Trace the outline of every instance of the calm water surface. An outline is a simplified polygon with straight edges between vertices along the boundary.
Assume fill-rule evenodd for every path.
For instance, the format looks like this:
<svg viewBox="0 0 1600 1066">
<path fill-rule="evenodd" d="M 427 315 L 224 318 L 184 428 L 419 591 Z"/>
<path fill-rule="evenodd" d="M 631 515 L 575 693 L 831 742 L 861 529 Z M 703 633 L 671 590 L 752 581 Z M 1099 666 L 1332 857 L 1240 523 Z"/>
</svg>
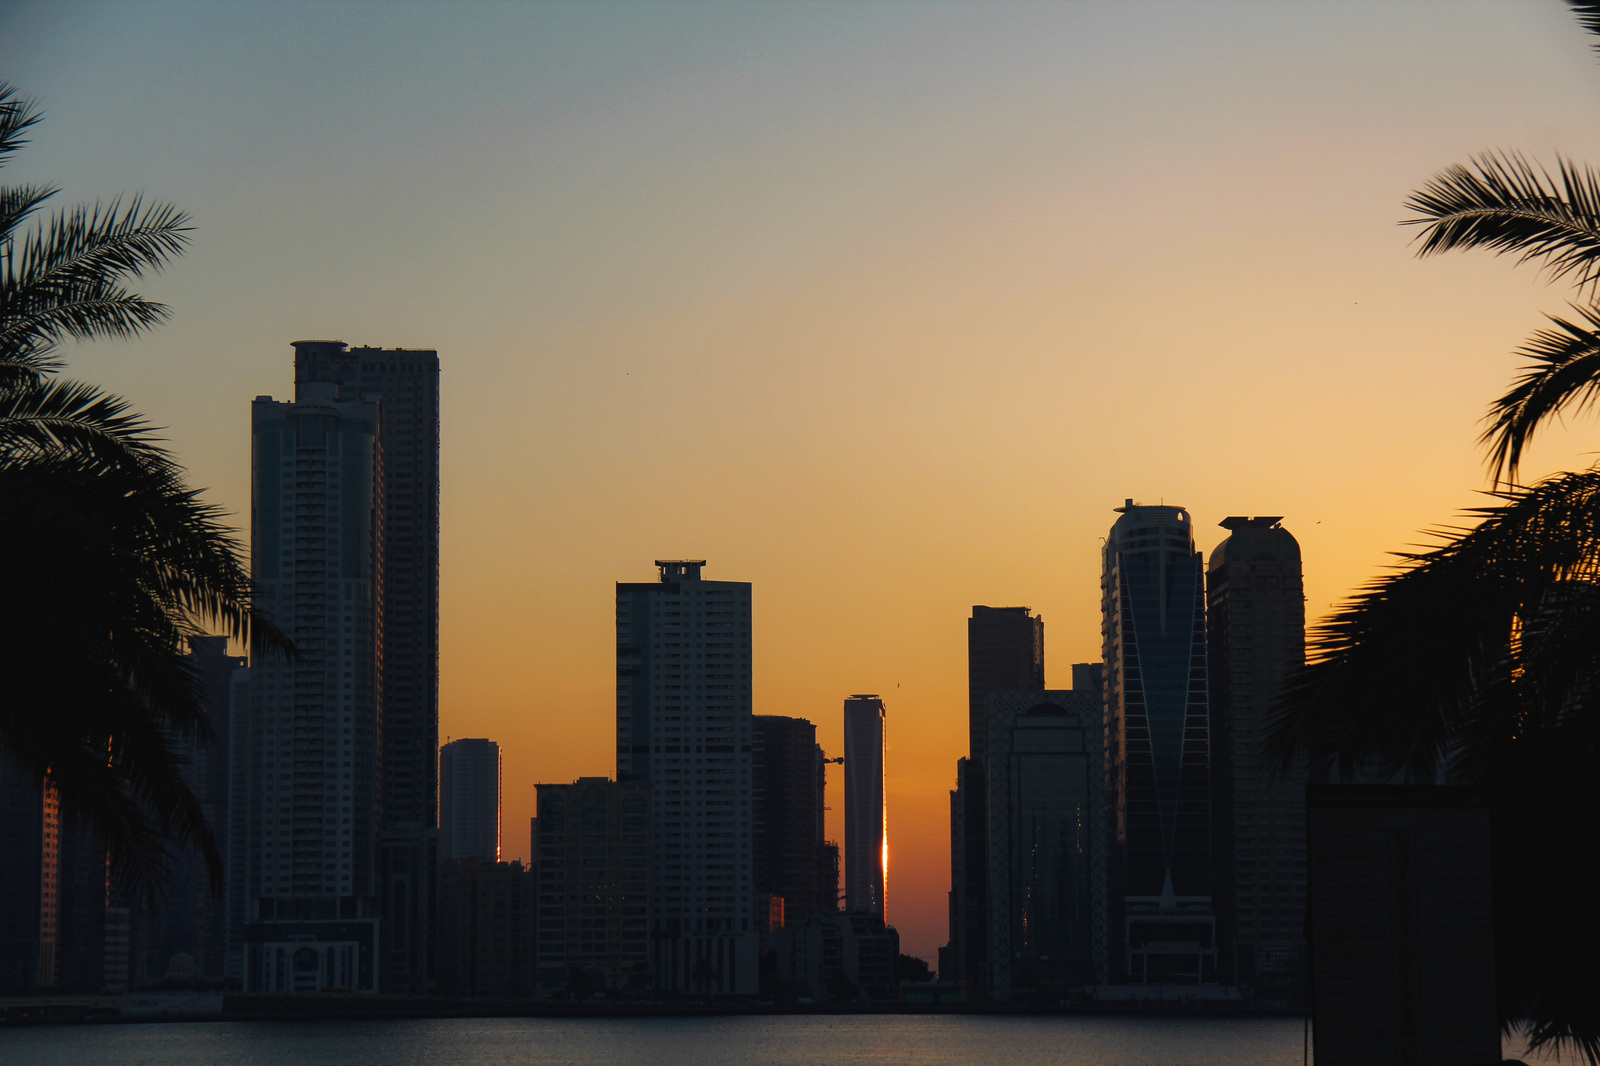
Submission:
<svg viewBox="0 0 1600 1066">
<path fill-rule="evenodd" d="M 37 1027 L 0 1030 L 0 1062 L 7 1066 L 901 1066 L 1298 1066 L 1302 1061 L 1301 1022 L 1276 1019 L 1169 1019 L 817 1016 L 684 1019 L 498 1019 L 252 1023 L 241 1022 Z"/>
<path fill-rule="evenodd" d="M 0 1028 L 0 1066 L 902 1066 L 1299 1066 L 1302 1062 L 1302 1027 L 1298 1019 L 1183 1019 L 820 1016 L 686 1019 L 495 1019 L 255 1023 L 237 1022 Z"/>
</svg>

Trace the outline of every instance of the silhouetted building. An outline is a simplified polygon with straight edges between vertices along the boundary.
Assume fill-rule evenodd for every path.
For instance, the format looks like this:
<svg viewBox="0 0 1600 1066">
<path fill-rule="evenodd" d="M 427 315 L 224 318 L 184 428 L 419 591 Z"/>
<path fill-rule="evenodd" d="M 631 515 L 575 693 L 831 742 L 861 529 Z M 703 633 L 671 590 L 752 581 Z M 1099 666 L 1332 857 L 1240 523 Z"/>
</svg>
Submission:
<svg viewBox="0 0 1600 1066">
<path fill-rule="evenodd" d="M 1100 748 L 1101 694 L 1097 685 L 1078 691 L 992 692 L 986 697 L 989 738 L 988 810 L 989 992 L 998 1003 L 1021 997 L 1060 1000 L 1072 989 L 1100 982 L 1106 969 L 1104 895 L 1094 890 L 1105 879 L 1105 810 Z"/>
<path fill-rule="evenodd" d="M 381 490 L 375 497 L 383 530 L 380 566 L 383 594 L 376 606 L 381 613 L 381 815 L 377 890 L 386 924 L 381 979 L 385 992 L 426 992 L 431 972 L 433 896 L 437 859 L 437 816 L 439 561 L 439 360 L 436 350 L 349 348 L 339 341 L 295 341 L 296 400 L 326 395 L 326 384 L 336 384 L 338 399 L 376 401 L 382 453 Z"/>
<path fill-rule="evenodd" d="M 1208 982 L 1216 979 L 1216 950 L 1211 867 L 1211 772 L 1203 563 L 1195 548 L 1190 515 L 1176 506 L 1137 506 L 1128 499 L 1104 544 L 1102 583 L 1106 727 L 1104 750 L 1116 858 L 1112 871 L 1112 900 L 1120 919 L 1122 947 L 1117 965 L 1123 975 L 1136 982 Z"/>
<path fill-rule="evenodd" d="M 18 995 L 56 986 L 55 973 L 59 895 L 59 809 L 52 790 L 22 771 L 6 754 L 0 752 L 0 994 Z"/>
<path fill-rule="evenodd" d="M 886 925 L 878 913 L 846 912 L 815 912 L 804 922 L 787 925 L 772 935 L 777 986 L 792 996 L 809 998 L 817 1002 L 847 1002 L 891 1000 L 898 996 L 896 969 L 899 953 L 899 936 L 895 929 Z"/>
<path fill-rule="evenodd" d="M 1499 1062 L 1502 1049 L 1497 1021 L 1490 818 L 1483 790 L 1448 786 L 1311 785 L 1307 791 L 1313 988 L 1311 1024 L 1314 1060 L 1320 1066 L 1371 1066 L 1379 1064 Z"/>
<path fill-rule="evenodd" d="M 941 953 L 941 978 L 963 982 L 969 989 L 985 987 L 989 979 L 987 881 L 988 855 L 985 769 L 989 739 L 986 717 L 986 694 L 997 691 L 1044 691 L 1044 622 L 1025 607 L 989 607 L 975 604 L 968 622 L 969 756 L 958 760 L 956 789 L 951 793 L 951 888 L 948 950 Z"/>
<path fill-rule="evenodd" d="M 752 760 L 755 888 L 758 894 L 781 898 L 783 919 L 778 924 L 800 922 L 816 911 L 836 909 L 837 879 L 830 883 L 823 875 L 824 864 L 819 861 L 819 849 L 824 845 L 825 767 L 814 724 L 804 719 L 761 715 L 752 717 Z M 765 918 L 770 926 L 772 913 L 768 904 Z"/>
<path fill-rule="evenodd" d="M 884 750 L 884 704 L 877 695 L 851 695 L 844 703 L 845 781 L 845 855 L 846 899 L 847 909 L 886 917 L 887 852 Z"/>
<path fill-rule="evenodd" d="M 1231 533 L 1210 555 L 1207 585 L 1214 776 L 1215 884 L 1223 979 L 1251 988 L 1259 999 L 1287 1000 L 1301 966 L 1305 896 L 1305 761 L 1280 769 L 1264 760 L 1266 726 L 1285 677 L 1304 664 L 1305 614 L 1300 546 L 1277 518 L 1229 517 L 1220 524 Z"/>
<path fill-rule="evenodd" d="M 198 848 L 173 846 L 168 871 L 155 902 L 140 908 L 133 916 L 133 985 L 140 986 L 164 982 L 184 984 L 220 982 L 224 976 L 228 927 L 226 898 L 213 894 L 209 870 Z M 245 665 L 246 658 L 229 655 L 225 636 L 198 636 L 189 638 L 191 652 L 185 660 L 193 671 L 212 734 L 208 744 L 190 738 L 179 743 L 184 778 L 199 800 L 221 856 L 228 855 L 231 826 L 230 795 L 231 739 L 231 685 L 234 672 Z"/>
<path fill-rule="evenodd" d="M 501 756 L 498 744 L 488 739 L 461 739 L 444 745 L 440 750 L 440 862 L 458 859 L 498 861 L 501 851 L 500 830 L 501 808 Z"/>
<path fill-rule="evenodd" d="M 648 988 L 651 982 L 650 923 L 650 785 L 643 781 L 617 782 L 604 778 L 581 778 L 571 784 L 537 785 L 537 856 L 534 867 L 538 877 L 539 927 L 536 979 L 541 994 L 570 994 L 607 989 Z"/>
<path fill-rule="evenodd" d="M 651 792 L 651 939 L 655 982 L 660 990 L 754 995 L 758 989 L 758 932 L 753 926 L 751 779 L 751 587 L 749 583 L 702 580 L 703 560 L 657 560 L 658 582 L 616 584 L 617 648 L 618 779 L 648 782 Z"/>
<path fill-rule="evenodd" d="M 382 972 L 378 864 L 384 640 L 384 538 L 381 434 L 377 401 L 336 399 L 338 385 L 300 383 L 294 404 L 258 397 L 253 405 L 252 573 L 264 612 L 294 641 L 300 657 L 261 656 L 249 670 L 247 798 L 244 988 L 251 992 L 313 993 L 329 989 L 379 992 Z"/>
<path fill-rule="evenodd" d="M 439 962 L 437 990 L 440 994 L 484 998 L 521 998 L 533 994 L 536 957 L 537 885 L 533 871 L 518 862 L 502 863 L 484 859 L 442 860 L 439 873 Z"/>
</svg>

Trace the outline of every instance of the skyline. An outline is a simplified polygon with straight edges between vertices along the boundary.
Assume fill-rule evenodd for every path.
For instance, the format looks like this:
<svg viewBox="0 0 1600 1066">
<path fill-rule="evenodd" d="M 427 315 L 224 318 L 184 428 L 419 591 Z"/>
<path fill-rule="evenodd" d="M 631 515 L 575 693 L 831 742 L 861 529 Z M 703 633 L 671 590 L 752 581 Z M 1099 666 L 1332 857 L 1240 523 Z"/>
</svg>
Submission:
<svg viewBox="0 0 1600 1066">
<path fill-rule="evenodd" d="M 173 320 L 145 340 L 68 350 L 68 376 L 103 384 L 163 427 L 195 484 L 247 526 L 249 398 L 292 396 L 291 341 L 306 337 L 439 350 L 443 371 L 442 736 L 493 737 L 505 748 L 506 825 L 525 825 L 535 784 L 612 772 L 612 583 L 649 580 L 652 558 L 709 557 L 712 579 L 752 582 L 755 712 L 812 719 L 830 756 L 843 753 L 839 701 L 852 691 L 884 694 L 895 917 L 908 951 L 929 958 L 944 937 L 948 790 L 965 741 L 964 622 L 973 604 L 1028 605 L 1048 621 L 1047 684 L 1067 688 L 1069 664 L 1098 660 L 1098 541 L 1124 497 L 1187 506 L 1208 555 L 1228 514 L 1281 514 L 1305 549 L 1309 623 L 1428 528 L 1453 521 L 1487 483 L 1475 439 L 1483 401 L 1511 376 L 1513 350 L 1568 291 L 1483 256 L 1415 261 L 1403 198 L 1443 166 L 1497 146 L 1589 158 L 1600 72 L 1560 3 L 1433 5 L 852 6 L 238 7 L 14 4 L 0 15 L 3 69 L 49 113 L 8 180 L 58 181 L 63 204 L 143 190 L 196 216 L 193 252 L 142 288 L 173 306 Z M 1580 420 L 1535 448 L 1532 475 L 1589 452 L 1596 427 Z M 829 836 L 842 842 L 842 775 L 833 774 Z M 527 840 L 510 832 L 505 858 L 526 857 Z"/>
</svg>

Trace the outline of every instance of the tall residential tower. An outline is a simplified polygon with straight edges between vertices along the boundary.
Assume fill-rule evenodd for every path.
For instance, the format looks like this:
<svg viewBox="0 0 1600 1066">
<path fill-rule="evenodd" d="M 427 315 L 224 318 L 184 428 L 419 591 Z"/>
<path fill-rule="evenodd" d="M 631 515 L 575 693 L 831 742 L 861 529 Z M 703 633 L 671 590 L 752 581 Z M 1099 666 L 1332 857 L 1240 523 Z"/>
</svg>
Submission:
<svg viewBox="0 0 1600 1066">
<path fill-rule="evenodd" d="M 1306 768 L 1300 760 L 1281 772 L 1263 765 L 1266 724 L 1285 678 L 1304 663 L 1305 615 L 1301 556 L 1298 543 L 1276 517 L 1229 517 L 1220 524 L 1231 534 L 1210 554 L 1207 580 L 1215 768 L 1218 917 L 1224 979 L 1252 987 L 1259 998 L 1288 1000 L 1301 963 L 1306 893 L 1305 804 Z"/>
<path fill-rule="evenodd" d="M 758 990 L 758 933 L 753 927 L 751 776 L 751 584 L 703 580 L 704 560 L 657 560 L 659 581 L 616 585 L 618 779 L 623 783 L 647 781 L 650 789 L 650 939 L 654 982 L 659 989 L 690 993 L 753 994 Z"/>
<path fill-rule="evenodd" d="M 338 400 L 376 402 L 382 460 L 378 518 L 383 530 L 381 622 L 381 778 L 378 886 L 389 935 L 384 946 L 383 981 L 386 992 L 425 992 L 432 966 L 437 824 L 439 529 L 439 360 L 436 350 L 348 348 L 340 341 L 295 341 L 296 400 L 335 385 Z"/>
<path fill-rule="evenodd" d="M 846 905 L 850 911 L 869 912 L 887 920 L 886 895 L 888 855 L 884 785 L 884 703 L 877 695 L 851 695 L 844 703 L 845 855 Z"/>
<path fill-rule="evenodd" d="M 463 739 L 444 744 L 439 753 L 440 802 L 440 861 L 470 859 L 498 862 L 501 850 L 501 756 L 498 744 L 488 739 Z"/>
</svg>

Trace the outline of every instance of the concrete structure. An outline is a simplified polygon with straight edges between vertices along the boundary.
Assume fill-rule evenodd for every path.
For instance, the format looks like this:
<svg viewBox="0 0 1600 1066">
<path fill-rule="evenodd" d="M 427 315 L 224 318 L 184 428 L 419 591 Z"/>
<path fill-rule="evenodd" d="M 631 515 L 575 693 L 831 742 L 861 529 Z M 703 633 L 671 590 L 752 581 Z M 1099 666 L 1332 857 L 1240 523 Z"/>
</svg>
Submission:
<svg viewBox="0 0 1600 1066">
<path fill-rule="evenodd" d="M 1138 983 L 1211 982 L 1217 977 L 1211 865 L 1211 760 L 1203 569 L 1187 511 L 1177 506 L 1138 506 L 1127 500 L 1104 545 L 1102 579 L 1105 688 L 1105 765 L 1116 854 L 1112 875 L 1122 950 L 1115 964 L 1121 976 Z"/>
<path fill-rule="evenodd" d="M 987 865 L 989 973 L 986 985 L 994 1001 L 1004 1003 L 1019 998 L 1058 1003 L 1070 990 L 1101 982 L 1106 969 L 1105 895 L 1096 889 L 1105 881 L 1105 798 L 1101 760 L 1101 694 L 1091 671 L 1082 671 L 1086 686 L 1072 691 L 992 692 L 987 695 L 989 856 Z"/>
<path fill-rule="evenodd" d="M 801 923 L 787 925 L 772 935 L 776 981 L 780 995 L 822 1002 L 882 1001 L 898 997 L 896 970 L 899 953 L 899 934 L 876 914 L 856 912 L 817 912 Z"/>
<path fill-rule="evenodd" d="M 826 862 L 821 856 L 824 841 L 825 767 L 814 724 L 804 719 L 760 715 L 752 717 L 752 801 L 754 836 L 754 884 L 757 894 L 782 899 L 782 919 L 778 924 L 802 922 L 816 911 L 837 909 L 837 880 L 824 877 Z M 765 908 L 765 924 L 771 925 L 774 912 L 769 901 Z M 764 910 L 758 899 L 756 913 L 761 918 Z"/>
<path fill-rule="evenodd" d="M 662 991 L 751 995 L 758 991 L 758 933 L 753 926 L 751 779 L 751 586 L 745 582 L 704 581 L 704 560 L 657 560 L 658 582 L 616 584 L 618 778 L 625 782 L 648 781 L 651 791 L 651 937 L 655 983 Z"/>
<path fill-rule="evenodd" d="M 380 662 L 381 736 L 377 894 L 385 920 L 381 982 L 386 992 L 426 992 L 432 967 L 432 895 L 437 857 L 439 518 L 439 361 L 436 350 L 348 348 L 340 341 L 295 341 L 295 399 L 325 396 L 331 383 L 342 401 L 376 401 L 382 456 L 377 497 L 384 550 L 379 562 L 383 592 L 379 607 L 383 654 Z"/>
<path fill-rule="evenodd" d="M 247 992 L 310 993 L 333 989 L 375 993 L 380 987 L 380 900 L 377 873 L 380 793 L 384 523 L 378 402 L 337 399 L 337 385 L 300 385 L 301 400 L 288 404 L 260 396 L 253 404 L 252 572 L 262 608 L 296 644 L 299 660 L 268 656 L 252 664 L 244 734 L 247 743 L 245 839 L 246 903 L 243 972 Z"/>
<path fill-rule="evenodd" d="M 503 863 L 481 859 L 442 860 L 439 873 L 439 961 L 437 988 L 439 994 L 483 998 L 522 998 L 533 994 L 536 944 L 537 887 L 534 873 L 519 862 Z"/>
<path fill-rule="evenodd" d="M 1280 772 L 1263 764 L 1265 730 L 1284 678 L 1304 664 L 1305 634 L 1304 589 L 1299 545 L 1276 517 L 1229 517 L 1220 524 L 1231 534 L 1211 552 L 1207 575 L 1207 587 L 1213 748 L 1215 879 L 1223 980 L 1248 988 L 1257 999 L 1286 1002 L 1295 994 L 1303 963 L 1306 869 L 1304 800 L 1307 775 L 1303 760 Z"/>
<path fill-rule="evenodd" d="M 956 789 L 951 793 L 951 875 L 949 943 L 941 952 L 941 978 L 963 983 L 970 993 L 984 986 L 989 978 L 988 950 L 987 863 L 986 767 L 989 737 L 986 720 L 987 694 L 998 691 L 1044 691 L 1044 634 L 1042 618 L 1033 616 L 1027 607 L 994 607 L 974 605 L 968 623 L 969 755 L 957 761 Z"/>
<path fill-rule="evenodd" d="M 602 778 L 581 778 L 570 784 L 538 784 L 537 791 L 536 843 L 539 919 L 536 977 L 538 992 L 547 995 L 585 994 L 606 989 L 644 989 L 651 985 L 650 920 L 650 785 L 641 781 L 621 783 Z"/>
<path fill-rule="evenodd" d="M 877 695 L 851 695 L 844 703 L 845 775 L 845 855 L 846 902 L 849 910 L 886 917 L 886 897 L 888 854 L 884 784 L 884 704 Z"/>
<path fill-rule="evenodd" d="M 488 739 L 463 739 L 447 743 L 439 751 L 440 813 L 440 862 L 464 859 L 498 862 L 501 852 L 501 756 L 498 744 Z"/>
<path fill-rule="evenodd" d="M 213 894 L 208 868 L 197 849 L 190 847 L 175 850 L 155 904 L 134 914 L 132 934 L 132 984 L 142 986 L 171 981 L 207 984 L 221 982 L 225 976 L 225 953 L 228 936 L 227 900 Z M 231 827 L 231 690 L 233 674 L 247 663 L 244 657 L 228 655 L 226 636 L 191 636 L 188 662 L 193 671 L 212 732 L 211 742 L 202 744 L 190 739 L 180 743 L 184 778 L 201 803 L 207 824 L 211 825 L 219 853 L 228 856 Z"/>
</svg>

